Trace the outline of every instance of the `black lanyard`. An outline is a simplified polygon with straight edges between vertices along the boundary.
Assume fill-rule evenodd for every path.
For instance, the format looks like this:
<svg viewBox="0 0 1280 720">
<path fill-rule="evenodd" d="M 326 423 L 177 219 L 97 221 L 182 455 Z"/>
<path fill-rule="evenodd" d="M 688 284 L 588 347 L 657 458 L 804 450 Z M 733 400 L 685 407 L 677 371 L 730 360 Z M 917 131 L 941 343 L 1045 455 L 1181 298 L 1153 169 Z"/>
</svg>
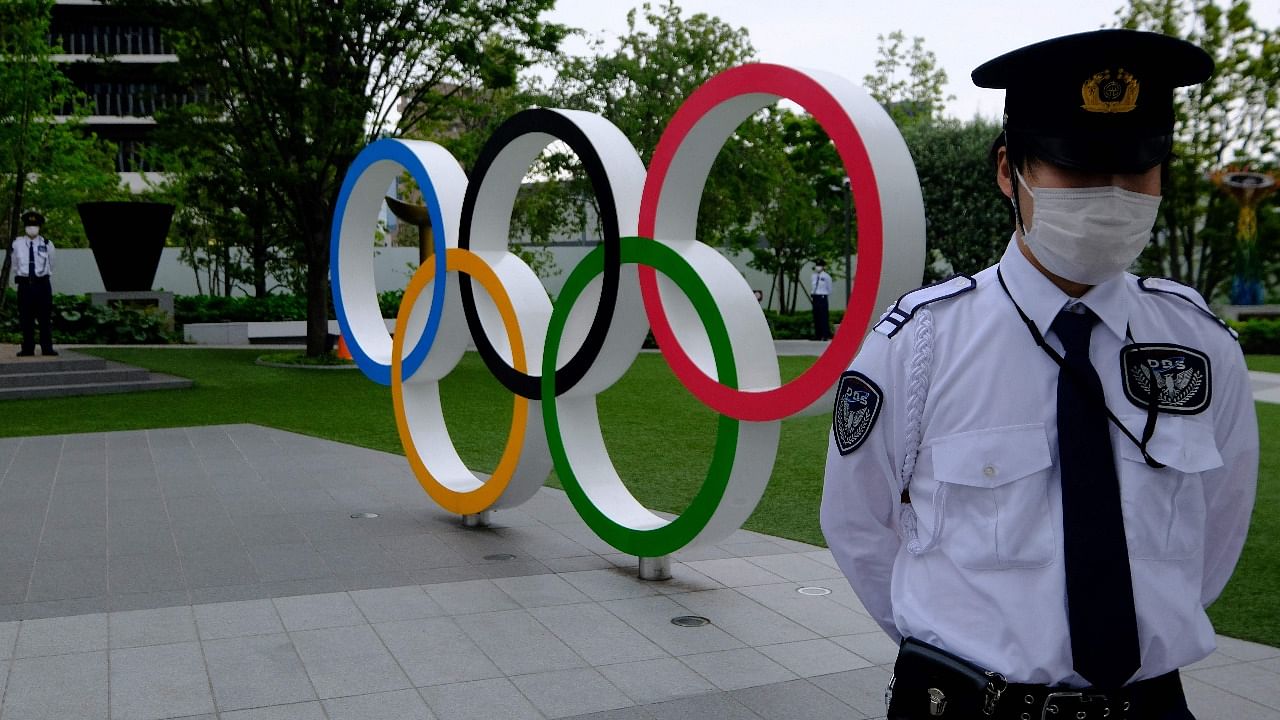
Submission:
<svg viewBox="0 0 1280 720">
<path fill-rule="evenodd" d="M 1108 418 L 1141 452 L 1146 463 L 1153 468 L 1160 469 L 1166 467 L 1151 456 L 1147 449 L 1147 445 L 1153 436 L 1159 411 L 1159 390 L 1154 382 L 1148 404 L 1148 413 L 1141 440 L 1136 437 L 1123 425 L 1106 404 L 1105 398 L 1102 394 L 1100 386 L 1094 401 L 1101 405 Z M 1025 313 L 1012 296 L 1003 277 L 1001 270 L 997 267 L 997 277 L 1002 288 L 1031 334 L 1034 341 L 1060 368 L 1072 373 L 1080 380 L 1078 372 L 1065 363 L 1065 359 L 1047 342 L 1034 323 Z M 1079 387 L 1091 387 L 1087 382 L 1077 382 Z M 1127 329 L 1128 339 L 1132 342 L 1132 336 Z"/>
</svg>

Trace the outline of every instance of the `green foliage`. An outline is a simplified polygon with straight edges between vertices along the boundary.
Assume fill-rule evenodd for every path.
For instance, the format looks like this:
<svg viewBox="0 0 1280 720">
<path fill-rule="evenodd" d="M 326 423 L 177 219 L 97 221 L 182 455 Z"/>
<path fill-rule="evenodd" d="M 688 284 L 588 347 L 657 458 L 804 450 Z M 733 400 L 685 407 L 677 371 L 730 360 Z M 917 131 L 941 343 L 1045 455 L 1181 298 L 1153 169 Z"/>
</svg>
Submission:
<svg viewBox="0 0 1280 720">
<path fill-rule="evenodd" d="M 516 71 L 532 62 L 530 55 L 554 50 L 565 29 L 539 20 L 553 0 L 513 0 L 496 4 L 487 0 L 350 0 L 346 2 L 258 2 L 251 0 L 109 0 L 158 18 L 178 56 L 176 84 L 200 88 L 199 100 L 160 120 L 184 128 L 179 151 L 196 151 L 205 171 L 220 175 L 205 187 L 236 190 L 225 200 L 246 216 L 247 227 L 265 231 L 267 219 L 288 230 L 271 234 L 296 271 L 293 285 L 307 296 L 308 353 L 323 353 L 327 327 L 329 228 L 343 176 L 360 148 L 386 131 L 389 117 L 404 100 L 411 117 L 437 107 L 453 94 L 472 88 L 510 85 Z"/>
<path fill-rule="evenodd" d="M 253 297 L 239 296 L 235 297 L 197 295 L 174 297 L 176 324 L 230 322 L 260 322 L 302 320 L 306 315 L 306 298 L 294 295 L 270 295 L 263 297 Z"/>
<path fill-rule="evenodd" d="M 7 233 L 4 244 L 20 232 L 18 215 L 27 208 L 39 208 L 48 220 L 43 233 L 61 247 L 83 247 L 87 244 L 75 205 L 83 201 L 115 199 L 126 195 L 114 170 L 112 154 L 105 145 L 83 129 L 80 120 L 89 113 L 83 96 L 54 64 L 51 56 L 62 50 L 47 41 L 52 0 L 8 0 L 0 5 L 0 233 Z M 8 258 L 0 270 L 0 288 L 7 287 L 10 269 Z"/>
<path fill-rule="evenodd" d="M 1230 325 L 1239 333 L 1239 342 L 1245 354 L 1280 354 L 1280 318 L 1256 318 L 1243 321 L 1229 321 Z"/>
<path fill-rule="evenodd" d="M 905 48 L 906 36 L 900 29 L 887 35 L 877 35 L 878 46 L 875 72 L 864 76 L 864 83 L 871 96 L 884 107 L 900 128 L 919 123 L 940 120 L 946 101 L 955 99 L 953 95 L 946 95 L 943 89 L 948 79 L 946 71 L 939 67 L 935 53 L 924 48 L 924 37 L 914 36 L 909 49 Z"/>
<path fill-rule="evenodd" d="M 812 339 L 814 335 L 814 320 L 811 312 L 791 313 L 781 313 L 766 309 L 764 313 L 774 340 L 803 340 Z M 832 310 L 829 314 L 830 323 L 834 326 L 842 322 L 844 310 Z"/>
<path fill-rule="evenodd" d="M 976 118 L 968 122 L 945 120 L 929 123 L 913 123 L 902 129 L 904 137 L 913 158 L 923 194 L 926 218 L 926 244 L 933 262 L 926 270 L 928 282 L 955 272 L 971 274 L 997 262 L 1008 242 L 1012 231 L 1011 213 L 1008 202 L 996 185 L 994 170 L 987 161 L 988 148 L 1001 131 L 1000 125 Z"/>
<path fill-rule="evenodd" d="M 154 306 L 144 307 L 93 305 L 85 295 L 54 294 L 52 315 L 54 340 L 57 344 L 76 343 L 81 344 L 165 344 L 178 341 L 180 337 L 174 332 L 171 320 Z M 7 300 L 0 309 L 0 339 L 15 343 L 20 337 L 16 298 L 16 293 L 10 288 Z"/>
<path fill-rule="evenodd" d="M 1204 48 L 1216 61 L 1216 73 L 1207 83 L 1175 92 L 1175 144 L 1159 220 L 1151 245 L 1139 261 L 1143 274 L 1166 276 L 1196 287 L 1207 299 L 1223 296 L 1234 266 L 1236 206 L 1208 180 L 1211 173 L 1229 164 L 1274 167 L 1277 160 L 1277 139 L 1280 135 L 1280 29 L 1265 29 L 1252 18 L 1248 0 L 1131 0 L 1118 14 L 1121 27 L 1156 31 L 1186 39 Z M 1280 242 L 1273 239 L 1260 248 L 1271 254 L 1262 261 L 1276 265 Z"/>
</svg>

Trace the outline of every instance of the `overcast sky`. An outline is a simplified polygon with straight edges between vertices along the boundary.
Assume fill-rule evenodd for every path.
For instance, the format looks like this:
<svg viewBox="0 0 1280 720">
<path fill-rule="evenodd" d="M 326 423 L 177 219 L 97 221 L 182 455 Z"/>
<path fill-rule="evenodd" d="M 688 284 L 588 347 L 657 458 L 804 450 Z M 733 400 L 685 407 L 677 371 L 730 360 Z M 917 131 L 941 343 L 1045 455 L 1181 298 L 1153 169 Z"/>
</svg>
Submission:
<svg viewBox="0 0 1280 720">
<path fill-rule="evenodd" d="M 920 35 L 948 74 L 947 93 L 956 97 L 948 103 L 947 114 L 966 120 L 978 114 L 995 120 L 1002 108 L 1002 92 L 975 88 L 969 78 L 972 68 L 1003 52 L 1050 37 L 1114 26 L 1116 9 L 1127 3 L 1117 0 L 677 0 L 687 16 L 701 11 L 718 17 L 735 27 L 745 27 L 761 61 L 832 71 L 862 84 L 862 78 L 874 69 L 878 35 L 901 29 L 908 38 Z M 548 19 L 586 30 L 611 41 L 626 30 L 626 11 L 640 2 L 589 0 L 558 0 Z M 1265 27 L 1280 27 L 1280 0 L 1254 0 L 1252 17 Z M 586 52 L 586 42 L 575 37 L 563 46 L 565 51 L 577 55 Z"/>
</svg>

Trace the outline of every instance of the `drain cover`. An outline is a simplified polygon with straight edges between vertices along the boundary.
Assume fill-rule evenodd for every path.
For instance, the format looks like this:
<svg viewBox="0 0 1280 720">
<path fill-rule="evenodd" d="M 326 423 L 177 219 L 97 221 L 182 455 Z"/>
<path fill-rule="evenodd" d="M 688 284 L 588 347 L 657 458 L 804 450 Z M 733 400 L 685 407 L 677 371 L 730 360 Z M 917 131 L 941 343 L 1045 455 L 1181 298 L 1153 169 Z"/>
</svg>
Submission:
<svg viewBox="0 0 1280 720">
<path fill-rule="evenodd" d="M 682 627 L 698 627 L 708 625 L 710 622 L 708 618 L 697 616 L 678 616 L 671 619 L 672 624 Z"/>
<path fill-rule="evenodd" d="M 380 517 L 378 514 L 365 512 L 366 513 L 356 513 L 349 515 L 353 519 L 372 519 Z"/>
<path fill-rule="evenodd" d="M 831 590 L 827 588 L 815 586 L 799 587 L 796 591 L 801 594 L 809 596 L 823 596 L 831 594 Z"/>
<path fill-rule="evenodd" d="M 516 559 L 516 555 L 507 553 L 499 553 L 484 556 L 483 559 L 487 561 L 510 561 Z"/>
</svg>

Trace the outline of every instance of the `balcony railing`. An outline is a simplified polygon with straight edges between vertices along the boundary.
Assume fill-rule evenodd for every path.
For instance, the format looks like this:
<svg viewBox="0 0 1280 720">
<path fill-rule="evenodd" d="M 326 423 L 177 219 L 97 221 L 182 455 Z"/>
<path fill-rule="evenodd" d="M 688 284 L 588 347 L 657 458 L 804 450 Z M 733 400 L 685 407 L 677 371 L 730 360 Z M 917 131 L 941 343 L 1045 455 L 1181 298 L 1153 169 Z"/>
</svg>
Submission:
<svg viewBox="0 0 1280 720">
<path fill-rule="evenodd" d="M 65 53 L 76 55 L 166 55 L 174 53 L 159 28 L 146 26 L 81 25 L 65 27 L 54 27 L 50 35 L 50 43 L 60 45 Z"/>
</svg>

